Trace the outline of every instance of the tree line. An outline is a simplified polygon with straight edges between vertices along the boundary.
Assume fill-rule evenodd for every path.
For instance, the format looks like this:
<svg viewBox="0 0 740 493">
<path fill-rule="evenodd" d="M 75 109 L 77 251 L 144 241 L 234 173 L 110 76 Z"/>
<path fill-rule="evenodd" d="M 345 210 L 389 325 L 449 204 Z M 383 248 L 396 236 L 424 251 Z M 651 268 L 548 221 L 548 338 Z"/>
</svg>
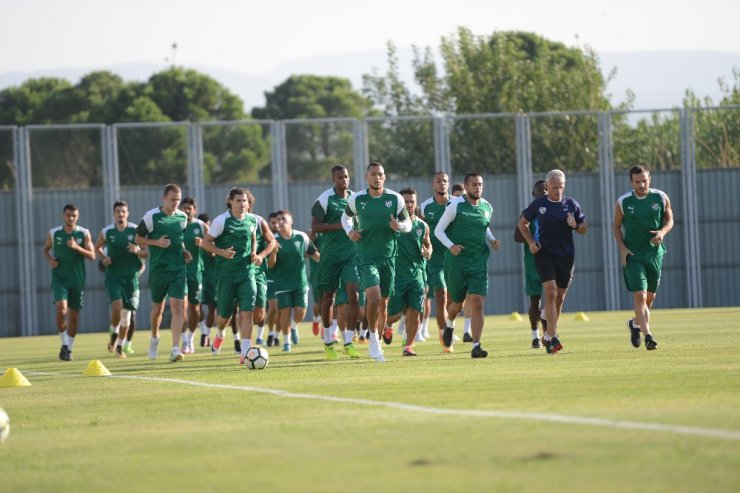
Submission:
<svg viewBox="0 0 740 493">
<path fill-rule="evenodd" d="M 393 117 L 491 113 L 502 114 L 622 110 L 631 110 L 634 96 L 629 93 L 626 101 L 614 107 L 606 90 L 615 72 L 603 76 L 597 55 L 588 47 L 572 47 L 526 32 L 497 32 L 479 36 L 461 27 L 451 36 L 442 38 L 437 58 L 431 48 L 414 49 L 413 66 L 415 91 L 402 78 L 395 46 L 388 42 L 386 71 L 374 70 L 365 75 L 358 90 L 345 78 L 295 74 L 265 94 L 267 103 L 246 113 L 242 100 L 213 78 L 186 68 L 174 67 L 152 75 L 146 82 L 128 82 L 108 71 L 92 72 L 75 84 L 56 78 L 29 79 L 20 86 L 0 90 L 0 125 L 259 120 L 390 117 L 368 123 L 370 157 L 385 162 L 399 177 L 426 174 L 434 168 L 432 121 L 399 119 Z M 100 137 L 98 130 L 34 131 L 31 149 L 34 187 L 90 187 L 102 184 Z M 187 177 L 187 134 L 183 127 L 121 128 L 118 134 L 120 184 L 125 185 L 161 184 L 166 181 L 185 182 Z M 203 144 L 206 183 L 252 183 L 270 179 L 270 134 L 267 125 L 248 124 L 204 127 Z M 535 172 L 560 167 L 570 172 L 595 170 L 598 166 L 597 125 L 595 115 L 574 114 L 566 116 L 536 115 L 531 119 L 532 159 Z M 680 135 L 677 111 L 650 115 L 635 122 L 619 111 L 612 116 L 615 163 L 620 169 L 640 160 L 655 169 L 680 169 Z M 454 121 L 449 130 L 453 165 L 486 173 L 514 173 L 516 164 L 514 118 L 478 118 Z M 352 161 L 352 131 L 350 123 L 305 123 L 286 125 L 287 157 L 290 180 L 323 179 L 327 166 Z M 740 167 L 740 110 L 728 111 L 704 110 L 695 113 L 697 163 L 701 167 Z M 13 188 L 15 174 L 9 132 L 0 132 L 0 189 Z M 723 95 L 717 106 L 740 105 L 740 70 L 734 69 L 734 81 L 719 80 Z M 716 105 L 687 91 L 684 101 L 685 107 L 704 108 Z"/>
</svg>

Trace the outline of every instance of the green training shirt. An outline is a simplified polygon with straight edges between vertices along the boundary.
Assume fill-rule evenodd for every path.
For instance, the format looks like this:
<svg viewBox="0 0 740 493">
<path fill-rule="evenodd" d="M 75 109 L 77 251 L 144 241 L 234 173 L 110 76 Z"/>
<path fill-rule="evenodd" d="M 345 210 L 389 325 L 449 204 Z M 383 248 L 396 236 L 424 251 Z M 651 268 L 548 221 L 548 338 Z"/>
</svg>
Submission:
<svg viewBox="0 0 740 493">
<path fill-rule="evenodd" d="M 362 238 L 356 245 L 358 257 L 371 258 L 390 258 L 395 256 L 397 251 L 397 234 L 389 225 L 391 216 L 395 217 L 399 222 L 408 219 L 408 213 L 405 208 L 404 198 L 399 194 L 386 188 L 379 197 L 372 197 L 367 190 L 350 196 L 345 213 L 351 218 L 357 217 L 356 229 L 361 233 Z"/>
<path fill-rule="evenodd" d="M 407 233 L 400 233 L 398 239 L 398 253 L 395 266 L 396 274 L 399 278 L 405 279 L 410 278 L 424 280 L 424 274 L 425 260 L 422 256 L 422 249 L 425 235 L 428 227 L 426 223 L 418 218 L 413 218 L 411 231 Z"/>
<path fill-rule="evenodd" d="M 655 245 L 649 242 L 655 236 L 649 232 L 663 228 L 665 211 L 668 199 L 666 194 L 659 190 L 650 188 L 646 196 L 641 198 L 637 197 L 633 191 L 619 197 L 618 203 L 624 215 L 622 224 L 624 243 L 627 248 L 632 251 L 636 258 L 649 258 L 663 255 L 666 250 L 663 243 Z"/>
<path fill-rule="evenodd" d="M 306 290 L 308 286 L 305 263 L 305 255 L 311 255 L 317 251 L 315 247 L 304 232 L 293 230 L 292 235 L 288 238 L 283 238 L 280 234 L 276 234 L 276 238 L 278 245 L 278 249 L 275 266 L 272 270 L 273 276 L 275 293 L 297 290 Z"/>
<path fill-rule="evenodd" d="M 349 197 L 355 193 L 350 190 L 347 191 L 348 197 L 340 197 L 334 188 L 330 188 L 322 193 L 317 199 L 312 208 L 311 215 L 316 218 L 318 222 L 328 224 L 340 224 L 342 215 L 346 209 Z M 354 242 L 351 241 L 344 230 L 341 228 L 337 230 L 322 232 L 322 239 L 321 252 L 333 261 L 344 259 L 356 254 L 356 248 Z"/>
<path fill-rule="evenodd" d="M 492 208 L 489 202 L 481 198 L 478 204 L 474 205 L 467 201 L 465 197 L 461 196 L 451 200 L 437 226 L 435 230 L 435 235 L 444 244 L 447 251 L 445 259 L 450 265 L 467 266 L 486 266 L 490 252 L 486 238 L 486 233 L 492 217 Z M 449 247 L 456 244 L 461 245 L 463 249 L 458 256 L 453 256 L 449 251 Z M 449 244 L 441 233 L 447 236 Z"/>
<path fill-rule="evenodd" d="M 135 244 L 136 224 L 129 222 L 122 231 L 118 230 L 115 223 L 110 224 L 103 228 L 101 233 L 105 240 L 105 246 L 107 251 L 107 255 L 111 260 L 111 264 L 106 267 L 105 272 L 106 277 L 118 278 L 127 280 L 135 278 L 141 267 L 141 258 L 128 250 L 128 244 Z"/>
<path fill-rule="evenodd" d="M 148 211 L 142 219 L 137 228 L 136 233 L 141 236 L 151 239 L 157 239 L 167 236 L 171 243 L 168 248 L 161 248 L 153 245 L 149 245 L 150 271 L 166 271 L 173 272 L 185 269 L 184 254 L 184 233 L 187 223 L 187 217 L 185 213 L 176 209 L 173 215 L 166 215 L 159 206 Z"/>
<path fill-rule="evenodd" d="M 84 247 L 85 237 L 90 232 L 85 228 L 77 225 L 71 233 L 67 233 L 62 225 L 48 231 L 52 241 L 52 247 L 49 254 L 59 262 L 58 267 L 52 269 L 52 282 L 62 283 L 68 286 L 84 286 L 86 278 L 85 266 L 84 263 L 85 257 L 76 251 L 71 249 L 66 243 L 72 238 L 79 246 Z"/>
<path fill-rule="evenodd" d="M 242 219 L 238 219 L 232 215 L 231 211 L 227 211 L 214 218 L 208 233 L 215 238 L 215 245 L 222 250 L 232 247 L 236 253 L 232 259 L 228 259 L 219 255 L 216 256 L 216 277 L 239 277 L 252 272 L 253 266 L 251 262 L 252 246 L 252 237 L 256 235 L 257 223 L 255 216 L 249 213 Z"/>
<path fill-rule="evenodd" d="M 186 226 L 184 234 L 184 241 L 185 247 L 190 253 L 193 259 L 187 265 L 187 276 L 193 278 L 204 271 L 204 255 L 207 253 L 194 243 L 196 238 L 201 238 L 201 241 L 205 236 L 205 223 L 199 219 L 196 218 Z"/>
</svg>

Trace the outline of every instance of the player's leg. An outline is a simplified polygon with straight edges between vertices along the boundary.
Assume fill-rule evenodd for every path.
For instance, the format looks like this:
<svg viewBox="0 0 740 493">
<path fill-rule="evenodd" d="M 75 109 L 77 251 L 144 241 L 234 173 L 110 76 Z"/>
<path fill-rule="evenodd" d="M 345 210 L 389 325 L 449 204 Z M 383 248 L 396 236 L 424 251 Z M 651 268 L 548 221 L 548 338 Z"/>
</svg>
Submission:
<svg viewBox="0 0 740 493">
<path fill-rule="evenodd" d="M 291 321 L 290 334 L 292 343 L 298 346 L 300 339 L 298 325 L 305 317 L 308 301 L 308 291 L 305 289 L 297 289 L 299 290 L 292 291 L 291 302 L 293 309 L 293 317 Z"/>
</svg>

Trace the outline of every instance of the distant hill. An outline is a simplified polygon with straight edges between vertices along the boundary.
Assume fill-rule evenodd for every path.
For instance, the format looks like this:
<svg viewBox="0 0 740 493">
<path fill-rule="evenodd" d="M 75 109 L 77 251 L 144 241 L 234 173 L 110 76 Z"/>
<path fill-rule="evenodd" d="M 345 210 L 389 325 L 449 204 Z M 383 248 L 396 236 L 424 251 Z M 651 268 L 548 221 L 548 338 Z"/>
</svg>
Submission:
<svg viewBox="0 0 740 493">
<path fill-rule="evenodd" d="M 599 53 L 603 73 L 608 74 L 613 67 L 617 67 L 617 75 L 608 88 L 612 103 L 617 104 L 625 100 L 627 90 L 631 89 L 636 94 L 635 109 L 669 108 L 681 105 L 686 89 L 692 89 L 699 98 L 710 96 L 717 104 L 721 97 L 717 80 L 721 76 L 732 82 L 732 67 L 740 67 L 740 53 L 722 52 L 632 52 L 628 53 Z M 362 75 L 371 71 L 374 66 L 382 74 L 386 69 L 386 54 L 381 51 L 348 53 L 299 59 L 284 63 L 264 74 L 251 74 L 204 66 L 192 66 L 197 70 L 212 76 L 242 98 L 247 110 L 265 103 L 264 92 L 272 89 L 292 74 L 334 75 L 349 78 L 356 89 L 361 87 Z M 86 67 L 58 69 L 25 73 L 16 72 L 0 74 L 0 89 L 21 84 L 25 79 L 46 76 L 61 77 L 76 83 L 83 75 L 95 70 L 110 70 L 128 80 L 145 80 L 152 74 L 166 68 L 164 64 L 141 63 L 130 63 L 103 67 Z M 413 78 L 411 66 L 412 49 L 398 49 L 402 78 L 409 81 Z"/>
</svg>

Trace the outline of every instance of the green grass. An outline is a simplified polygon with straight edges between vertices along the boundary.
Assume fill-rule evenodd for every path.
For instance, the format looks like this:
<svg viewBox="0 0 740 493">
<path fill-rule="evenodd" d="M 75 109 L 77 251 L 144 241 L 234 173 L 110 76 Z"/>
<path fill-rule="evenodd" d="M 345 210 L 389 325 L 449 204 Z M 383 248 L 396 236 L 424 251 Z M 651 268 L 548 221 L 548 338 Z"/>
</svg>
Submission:
<svg viewBox="0 0 740 493">
<path fill-rule="evenodd" d="M 169 333 L 163 334 L 158 361 L 147 359 L 148 334 L 142 330 L 134 337 L 137 354 L 121 362 L 105 351 L 107 334 L 78 335 L 71 363 L 57 361 L 59 337 L 0 339 L 0 368 L 17 367 L 34 385 L 23 388 L 0 388 L 0 404 L 12 418 L 11 437 L 0 446 L 0 489 L 1 493 L 40 492 L 246 491 L 414 491 L 684 492 L 740 490 L 740 440 L 488 416 L 443 415 L 347 402 L 335 402 L 166 382 L 81 376 L 89 361 L 98 358 L 115 374 L 284 390 L 290 392 L 412 404 L 433 408 L 544 413 L 645 423 L 708 428 L 740 432 L 740 308 L 692 310 L 655 310 L 653 324 L 659 350 L 632 349 L 626 327 L 627 312 L 589 312 L 590 322 L 575 322 L 573 314 L 563 314 L 560 331 L 566 349 L 557 356 L 529 348 L 529 325 L 503 316 L 487 317 L 483 344 L 491 352 L 487 360 L 472 360 L 465 344 L 457 343 L 457 353 L 443 356 L 433 341 L 416 345 L 419 358 L 401 358 L 398 340 L 386 350 L 387 364 L 370 361 L 363 346 L 361 360 L 325 361 L 319 338 L 312 336 L 308 324 L 301 326 L 302 340 L 290 355 L 272 347 L 270 366 L 264 371 L 246 371 L 231 353 L 215 358 L 202 351 L 175 365 L 168 362 Z"/>
</svg>

